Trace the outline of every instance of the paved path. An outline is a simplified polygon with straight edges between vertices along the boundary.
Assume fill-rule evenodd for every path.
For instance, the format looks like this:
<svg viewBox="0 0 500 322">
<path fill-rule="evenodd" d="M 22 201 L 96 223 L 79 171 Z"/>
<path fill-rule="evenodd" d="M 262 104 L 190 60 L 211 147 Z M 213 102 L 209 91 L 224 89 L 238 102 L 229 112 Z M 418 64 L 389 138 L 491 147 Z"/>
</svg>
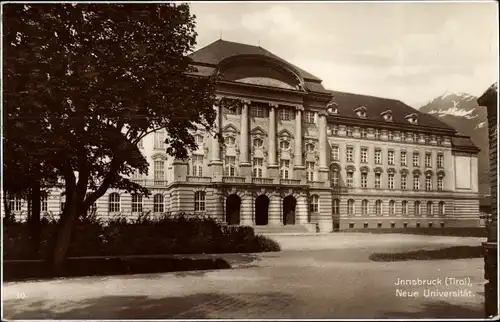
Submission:
<svg viewBox="0 0 500 322">
<path fill-rule="evenodd" d="M 250 318 L 483 318 L 483 259 L 393 262 L 389 263 L 368 261 L 368 257 L 372 252 L 409 250 L 423 247 L 431 249 L 461 245 L 479 245 L 482 239 L 432 236 L 397 235 L 336 234 L 329 236 L 277 236 L 283 247 L 283 252 L 252 255 L 225 255 L 235 268 L 230 270 L 62 279 L 47 281 L 4 283 L 4 319 L 135 319 Z M 429 289 L 441 291 L 458 289 L 469 291 L 470 297 L 447 297 L 443 294 L 430 298 L 422 296 L 423 287 L 400 287 L 401 291 L 419 291 L 418 297 L 397 296 L 396 279 L 435 279 L 444 281 L 446 277 L 470 279 L 470 286 L 437 286 Z"/>
</svg>

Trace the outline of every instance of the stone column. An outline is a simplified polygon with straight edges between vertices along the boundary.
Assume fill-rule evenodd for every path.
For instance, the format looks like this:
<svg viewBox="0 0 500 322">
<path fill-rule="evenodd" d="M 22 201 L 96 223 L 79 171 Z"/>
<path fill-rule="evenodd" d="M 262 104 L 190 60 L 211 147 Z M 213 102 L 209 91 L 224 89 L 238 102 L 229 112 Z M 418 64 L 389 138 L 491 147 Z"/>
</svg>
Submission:
<svg viewBox="0 0 500 322">
<path fill-rule="evenodd" d="M 223 173 L 221 157 L 221 147 L 218 138 L 214 136 L 212 138 L 211 159 L 209 164 L 210 172 L 213 181 L 218 182 L 222 181 L 222 177 Z M 216 103 L 214 107 L 216 112 L 215 129 L 216 133 L 222 129 L 221 123 L 222 125 L 222 113 L 220 104 Z"/>
<path fill-rule="evenodd" d="M 296 220 L 297 224 L 307 224 L 308 222 L 308 203 L 307 196 L 304 194 L 300 194 L 297 199 L 296 210 Z"/>
<path fill-rule="evenodd" d="M 251 102 L 247 100 L 243 101 L 243 105 L 241 113 L 241 118 L 240 141 L 240 165 L 239 163 L 240 171 L 240 176 L 247 177 L 247 179 L 251 180 L 252 171 L 251 170 L 251 164 L 249 158 L 249 106 Z"/>
<path fill-rule="evenodd" d="M 326 112 L 318 112 L 319 120 L 319 161 L 319 167 L 318 171 L 319 177 L 319 181 L 324 182 L 328 182 L 328 176 L 327 155 L 328 151 L 327 136 L 327 125 Z"/>
<path fill-rule="evenodd" d="M 253 217 L 254 219 L 254 198 L 255 198 L 251 193 L 247 192 L 241 199 L 240 214 L 240 224 L 243 225 L 254 225 L 255 223 Z"/>
<path fill-rule="evenodd" d="M 281 225 L 283 224 L 281 220 L 281 206 L 280 206 L 282 201 L 281 196 L 276 193 L 270 196 L 269 213 L 268 211 L 269 217 L 269 225 Z"/>
<path fill-rule="evenodd" d="M 279 106 L 276 104 L 270 103 L 269 115 L 268 122 L 269 120 L 268 133 L 268 154 L 267 177 L 270 178 L 274 178 L 279 176 L 278 166 L 277 159 L 276 133 L 276 108 Z"/>
<path fill-rule="evenodd" d="M 305 108 L 301 105 L 296 107 L 296 126 L 294 138 L 295 145 L 294 160 L 294 179 L 299 179 L 305 181 L 306 179 L 305 172 L 305 168 L 303 164 L 303 160 L 302 137 L 302 112 Z"/>
</svg>

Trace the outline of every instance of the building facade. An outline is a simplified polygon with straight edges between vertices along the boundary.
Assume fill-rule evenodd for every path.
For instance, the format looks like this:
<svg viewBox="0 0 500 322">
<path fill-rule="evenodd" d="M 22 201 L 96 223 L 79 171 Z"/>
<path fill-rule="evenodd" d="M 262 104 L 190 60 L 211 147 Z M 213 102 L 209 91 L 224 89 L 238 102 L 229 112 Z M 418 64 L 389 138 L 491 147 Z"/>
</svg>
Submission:
<svg viewBox="0 0 500 322">
<path fill-rule="evenodd" d="M 318 78 L 259 47 L 219 40 L 191 54 L 196 75 L 203 77 L 218 73 L 222 76 L 217 88 L 217 128 L 222 130 L 224 145 L 200 128 L 194 133 L 199 149 L 192 152 L 189 160 L 177 160 L 165 154 L 164 140 L 167 133 L 159 131 L 145 138 L 140 145 L 150 164 L 149 176 L 134 175 L 132 179 L 151 189 L 153 195 L 149 198 L 111 190 L 96 203 L 95 210 L 104 218 L 120 213 L 133 217 L 142 212 L 207 215 L 232 225 L 272 226 L 293 225 L 312 231 L 326 231 L 363 228 L 470 227 L 479 225 L 479 206 L 477 156 L 478 150 L 469 139 L 432 116 L 422 113 L 396 100 L 326 90 Z M 42 206 L 43 211 L 59 212 L 64 202 L 58 191 L 52 191 Z M 17 200 L 11 200 L 13 210 L 23 209 Z"/>
</svg>

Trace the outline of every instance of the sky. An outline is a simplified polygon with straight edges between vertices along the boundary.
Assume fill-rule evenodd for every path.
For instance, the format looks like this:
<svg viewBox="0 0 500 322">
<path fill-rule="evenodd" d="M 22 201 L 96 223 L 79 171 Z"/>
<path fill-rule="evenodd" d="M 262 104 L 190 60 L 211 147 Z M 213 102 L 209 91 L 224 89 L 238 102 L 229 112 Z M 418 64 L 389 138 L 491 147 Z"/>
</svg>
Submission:
<svg viewBox="0 0 500 322">
<path fill-rule="evenodd" d="M 197 16 L 197 50 L 219 39 L 261 46 L 278 56 L 322 79 L 324 87 L 333 90 L 399 99 L 416 108 L 447 92 L 464 93 L 480 96 L 490 85 L 498 80 L 498 2 L 478 2 L 379 3 L 373 2 L 335 3 L 267 2 L 263 3 L 247 2 L 191 3 L 191 12 Z"/>
</svg>

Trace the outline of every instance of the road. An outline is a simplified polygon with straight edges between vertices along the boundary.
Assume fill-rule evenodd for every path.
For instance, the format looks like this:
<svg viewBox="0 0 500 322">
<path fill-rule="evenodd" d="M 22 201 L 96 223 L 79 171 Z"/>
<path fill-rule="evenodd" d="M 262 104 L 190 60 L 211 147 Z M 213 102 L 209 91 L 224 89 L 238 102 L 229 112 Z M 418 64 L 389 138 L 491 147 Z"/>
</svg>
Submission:
<svg viewBox="0 0 500 322">
<path fill-rule="evenodd" d="M 372 252 L 413 250 L 422 248 L 435 249 L 457 245 L 478 245 L 482 240 L 478 238 L 466 238 L 391 234 L 383 235 L 337 233 L 330 235 L 306 236 L 275 236 L 284 250 L 278 253 L 235 255 L 224 256 L 235 268 L 228 270 L 62 279 L 46 281 L 4 283 L 4 319 L 208 319 L 250 319 L 363 318 L 483 318 L 483 259 L 473 259 L 391 262 L 372 262 L 368 258 Z M 441 293 L 433 297 L 424 297 L 424 286 L 395 286 L 396 279 L 429 280 L 445 282 L 446 278 L 458 278 L 467 280 L 470 284 L 463 286 L 440 285 L 427 288 Z M 468 296 L 446 297 L 445 290 L 465 290 Z M 420 292 L 416 297 L 404 296 L 404 292 Z"/>
</svg>

